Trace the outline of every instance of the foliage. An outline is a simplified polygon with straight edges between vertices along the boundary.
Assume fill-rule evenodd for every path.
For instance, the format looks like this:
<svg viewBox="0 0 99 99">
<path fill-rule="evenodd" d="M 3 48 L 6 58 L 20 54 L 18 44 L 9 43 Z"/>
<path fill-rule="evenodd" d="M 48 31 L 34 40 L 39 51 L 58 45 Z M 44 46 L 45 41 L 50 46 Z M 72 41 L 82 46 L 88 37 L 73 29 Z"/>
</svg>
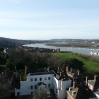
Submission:
<svg viewBox="0 0 99 99">
<path fill-rule="evenodd" d="M 33 94 L 31 99 L 47 99 L 47 94 L 45 90 L 41 90 L 43 91 L 38 91 L 34 93 Z"/>
<path fill-rule="evenodd" d="M 84 66 L 82 66 L 79 64 L 80 67 L 82 67 L 82 69 L 81 69 L 85 75 L 92 75 L 99 72 L 99 57 L 95 56 L 87 55 L 80 54 L 69 52 L 63 52 L 61 53 L 56 53 L 58 54 L 54 53 L 53 54 L 53 55 L 58 56 L 62 59 L 67 59 L 74 58 L 80 61 L 80 64 L 82 61 L 83 65 Z M 76 64 L 76 63 L 75 61 L 75 66 L 74 67 L 79 69 L 79 68 Z"/>
<path fill-rule="evenodd" d="M 10 97 L 10 93 L 11 83 L 11 79 L 9 75 L 10 75 L 9 69 L 8 71 L 7 69 L 4 73 L 0 74 L 0 99 L 2 98 L 3 99 L 9 97 Z"/>
<path fill-rule="evenodd" d="M 48 67 L 49 66 L 54 69 L 57 69 L 58 65 L 61 69 L 65 69 L 66 66 L 72 67 L 76 69 L 78 69 L 85 74 L 93 74 L 97 72 L 99 72 L 99 57 L 96 57 L 85 55 L 69 52 L 53 53 L 49 53 L 31 52 L 25 51 L 21 49 L 22 50 L 17 49 L 19 50 L 10 50 L 9 55 L 6 59 L 5 57 L 6 63 L 6 67 L 10 69 L 11 70 L 15 70 L 15 66 L 16 66 L 16 70 L 23 71 L 20 73 L 24 73 L 25 64 L 27 66 L 28 70 L 36 70 L 40 68 Z"/>
<path fill-rule="evenodd" d="M 25 75 L 22 75 L 21 77 L 21 81 L 26 81 L 27 79 Z"/>
</svg>

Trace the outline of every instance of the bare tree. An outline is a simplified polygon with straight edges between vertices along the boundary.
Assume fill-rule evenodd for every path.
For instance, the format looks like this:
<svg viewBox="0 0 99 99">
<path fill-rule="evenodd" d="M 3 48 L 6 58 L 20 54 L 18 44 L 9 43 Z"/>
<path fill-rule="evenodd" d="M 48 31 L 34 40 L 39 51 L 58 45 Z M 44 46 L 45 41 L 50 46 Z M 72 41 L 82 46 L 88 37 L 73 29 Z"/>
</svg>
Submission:
<svg viewBox="0 0 99 99">
<path fill-rule="evenodd" d="M 39 91 L 38 91 L 34 93 L 33 94 L 31 99 L 48 99 L 47 96 L 47 94 L 45 90 L 41 90 Z"/>
</svg>

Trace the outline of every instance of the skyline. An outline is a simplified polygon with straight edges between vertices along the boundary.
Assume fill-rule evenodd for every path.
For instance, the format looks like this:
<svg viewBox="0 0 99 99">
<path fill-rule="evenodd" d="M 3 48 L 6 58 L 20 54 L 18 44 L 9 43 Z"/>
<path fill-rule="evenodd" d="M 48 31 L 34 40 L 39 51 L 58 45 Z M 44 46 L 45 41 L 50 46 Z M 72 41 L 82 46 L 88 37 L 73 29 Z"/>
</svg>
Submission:
<svg viewBox="0 0 99 99">
<path fill-rule="evenodd" d="M 74 39 L 98 39 L 99 33 L 99 1 L 97 0 L 85 0 L 81 1 L 77 0 L 74 1 L 72 0 L 31 0 L 1 0 L 0 3 L 0 37 L 12 38 L 15 39 L 38 40 L 57 39 L 67 38 Z"/>
</svg>

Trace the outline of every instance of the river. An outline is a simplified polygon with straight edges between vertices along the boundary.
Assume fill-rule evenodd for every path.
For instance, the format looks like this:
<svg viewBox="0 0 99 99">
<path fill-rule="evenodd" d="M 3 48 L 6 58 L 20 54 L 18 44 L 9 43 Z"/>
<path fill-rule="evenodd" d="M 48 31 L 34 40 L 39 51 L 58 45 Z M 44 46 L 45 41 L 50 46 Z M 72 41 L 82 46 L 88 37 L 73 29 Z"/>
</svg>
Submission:
<svg viewBox="0 0 99 99">
<path fill-rule="evenodd" d="M 89 54 L 88 55 L 92 53 L 92 55 L 94 55 L 99 56 L 99 49 L 85 48 L 81 48 L 77 47 L 79 48 L 75 47 L 59 47 L 51 46 L 47 46 L 47 45 L 43 43 L 44 44 L 37 43 L 35 44 L 27 44 L 22 46 L 33 47 L 44 48 L 55 49 L 60 48 L 60 51 L 69 51 L 77 53 L 85 54 Z"/>
</svg>

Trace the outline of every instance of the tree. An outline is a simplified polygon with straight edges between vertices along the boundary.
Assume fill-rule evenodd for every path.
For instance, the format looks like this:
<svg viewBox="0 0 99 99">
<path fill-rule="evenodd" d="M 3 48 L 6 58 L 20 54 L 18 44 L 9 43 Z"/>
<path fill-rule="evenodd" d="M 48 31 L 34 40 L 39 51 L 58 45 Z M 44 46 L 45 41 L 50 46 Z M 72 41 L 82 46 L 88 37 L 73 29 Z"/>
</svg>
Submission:
<svg viewBox="0 0 99 99">
<path fill-rule="evenodd" d="M 33 94 L 31 99 L 48 99 L 47 96 L 46 90 L 42 90 L 38 91 L 34 93 Z"/>
<path fill-rule="evenodd" d="M 10 97 L 11 91 L 10 92 L 11 86 L 11 80 L 9 76 L 8 78 L 8 73 L 10 72 L 6 71 L 4 73 L 0 74 L 0 99 L 2 98 L 3 99 Z"/>
</svg>

